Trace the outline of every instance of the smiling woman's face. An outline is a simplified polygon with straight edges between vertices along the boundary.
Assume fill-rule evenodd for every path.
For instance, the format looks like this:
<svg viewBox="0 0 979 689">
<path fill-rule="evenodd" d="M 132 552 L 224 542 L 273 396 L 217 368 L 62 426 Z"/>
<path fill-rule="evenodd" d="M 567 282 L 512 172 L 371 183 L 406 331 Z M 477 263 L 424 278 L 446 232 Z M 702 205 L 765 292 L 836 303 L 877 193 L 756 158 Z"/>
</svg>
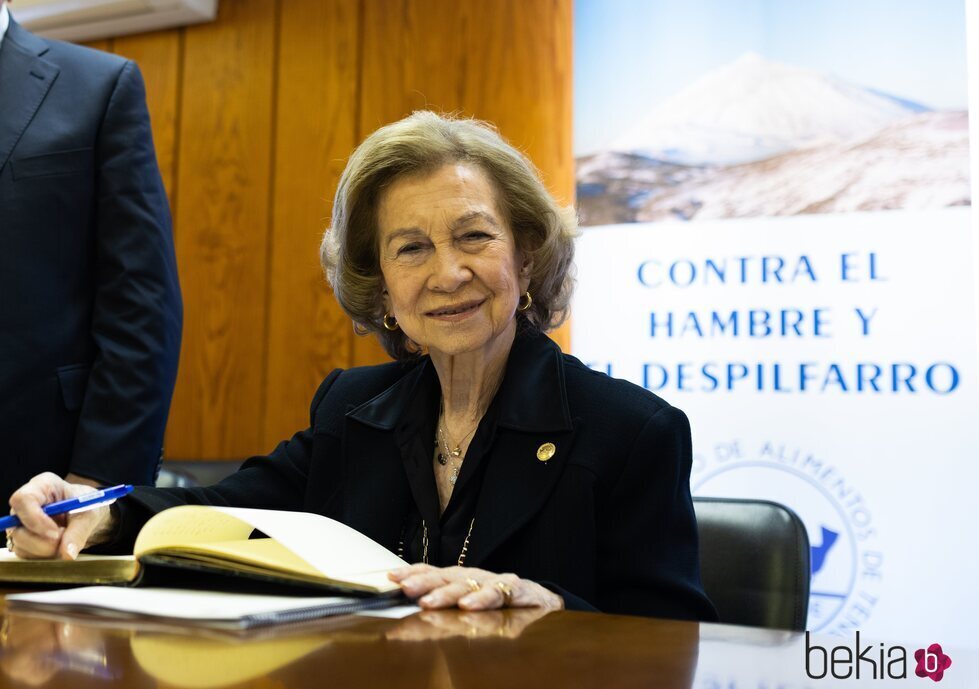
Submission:
<svg viewBox="0 0 979 689">
<path fill-rule="evenodd" d="M 520 297 L 530 282 L 512 232 L 499 209 L 493 184 L 481 168 L 463 163 L 449 163 L 429 174 L 409 176 L 395 180 L 381 195 L 378 217 L 380 266 L 384 282 L 386 311 L 394 315 L 405 335 L 434 354 L 455 355 L 482 350 L 488 354 L 511 344 L 515 328 L 514 314 Z"/>
</svg>

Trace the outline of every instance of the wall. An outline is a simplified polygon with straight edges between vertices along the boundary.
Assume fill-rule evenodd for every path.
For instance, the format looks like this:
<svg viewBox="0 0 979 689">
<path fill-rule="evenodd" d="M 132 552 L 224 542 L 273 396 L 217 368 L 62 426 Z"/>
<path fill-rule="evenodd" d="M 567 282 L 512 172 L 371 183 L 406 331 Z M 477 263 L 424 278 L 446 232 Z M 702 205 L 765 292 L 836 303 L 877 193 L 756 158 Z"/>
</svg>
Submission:
<svg viewBox="0 0 979 689">
<path fill-rule="evenodd" d="M 166 439 L 166 455 L 172 459 L 235 459 L 266 451 L 308 423 L 308 404 L 318 383 L 333 368 L 382 362 L 388 359 L 372 338 L 358 337 L 330 293 L 318 265 L 318 242 L 329 223 L 330 202 L 347 156 L 358 142 L 377 127 L 422 108 L 459 112 L 491 121 L 538 165 L 550 189 L 565 204 L 573 198 L 573 165 L 571 128 L 572 0 L 222 0 L 216 23 L 115 39 L 91 44 L 136 60 L 144 73 L 160 166 L 170 196 L 185 309 L 184 336 L 179 376 Z M 566 348 L 566 329 L 554 336 Z"/>
</svg>

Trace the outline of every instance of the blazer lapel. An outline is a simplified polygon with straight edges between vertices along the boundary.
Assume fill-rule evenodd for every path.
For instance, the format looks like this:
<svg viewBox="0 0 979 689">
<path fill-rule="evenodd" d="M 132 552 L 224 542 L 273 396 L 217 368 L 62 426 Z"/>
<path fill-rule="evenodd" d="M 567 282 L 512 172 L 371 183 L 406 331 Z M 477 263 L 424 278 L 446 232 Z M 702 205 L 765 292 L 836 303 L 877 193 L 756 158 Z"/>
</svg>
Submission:
<svg viewBox="0 0 979 689">
<path fill-rule="evenodd" d="M 11 18 L 6 35 L 0 48 L 0 143 L 0 172 L 4 168 L 14 148 L 39 108 L 60 72 L 59 68 L 39 57 L 48 51 L 47 44 L 23 29 Z"/>
<path fill-rule="evenodd" d="M 431 420 L 432 432 L 426 432 L 426 418 L 438 398 L 438 382 L 430 361 L 425 360 L 396 383 L 379 395 L 349 412 L 347 416 L 348 423 L 355 422 L 375 429 L 375 435 L 385 440 L 372 445 L 373 450 L 386 457 L 394 450 L 398 455 L 393 461 L 402 467 L 415 505 L 423 519 L 437 532 L 439 523 L 437 490 L 431 465 L 432 447 L 423 440 L 434 437 L 434 419 Z M 347 457 L 348 464 L 368 459 L 375 464 L 382 458 L 378 455 L 365 458 Z M 348 426 L 347 438 L 356 432 Z M 359 453 L 365 448 L 356 446 L 355 450 Z M 345 447 L 351 447 L 352 443 L 345 443 Z M 393 462 L 385 461 L 387 467 Z"/>
<path fill-rule="evenodd" d="M 469 566 L 479 566 L 507 539 L 534 517 L 543 507 L 562 474 L 572 447 L 575 431 L 569 412 L 560 350 L 545 335 L 523 335 L 516 338 L 499 393 L 500 413 L 495 441 L 491 448 L 476 513 L 467 561 Z"/>
<path fill-rule="evenodd" d="M 336 517 L 392 550 L 396 551 L 405 517 L 414 498 L 406 482 L 400 453 L 392 432 L 376 429 L 353 421 L 348 417 L 346 421 L 341 448 L 342 462 L 346 475 L 339 511 Z"/>
<path fill-rule="evenodd" d="M 490 449 L 475 515 L 475 521 L 466 563 L 478 567 L 497 548 L 542 509 L 562 473 L 571 452 L 575 432 L 568 406 L 561 350 L 543 335 L 520 334 L 515 340 L 495 404 L 499 405 L 495 436 Z M 431 529 L 438 529 L 439 522 L 437 490 L 431 465 L 434 418 L 428 418 L 436 410 L 440 386 L 432 363 L 426 359 L 383 393 L 347 413 L 344 451 L 370 454 L 345 457 L 346 467 L 362 461 L 389 468 L 397 461 L 392 455 L 398 452 L 415 505 Z M 375 429 L 365 448 L 366 430 L 351 428 L 351 422 Z M 377 497 L 356 496 L 368 509 Z M 553 455 L 541 449 L 547 443 L 554 445 Z"/>
<path fill-rule="evenodd" d="M 500 429 L 491 453 L 476 511 L 472 536 L 468 551 L 467 565 L 479 567 L 506 540 L 534 517 L 543 507 L 563 472 L 574 438 L 574 431 L 531 433 L 523 433 Z M 547 442 L 556 446 L 556 453 L 545 462 L 538 459 L 538 449 Z"/>
</svg>

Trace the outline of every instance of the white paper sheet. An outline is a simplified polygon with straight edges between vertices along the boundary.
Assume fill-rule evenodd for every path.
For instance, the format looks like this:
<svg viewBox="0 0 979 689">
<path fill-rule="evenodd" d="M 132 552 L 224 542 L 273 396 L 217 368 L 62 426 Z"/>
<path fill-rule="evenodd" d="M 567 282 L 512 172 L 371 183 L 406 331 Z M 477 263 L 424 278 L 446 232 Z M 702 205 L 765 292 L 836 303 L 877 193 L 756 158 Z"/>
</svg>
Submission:
<svg viewBox="0 0 979 689">
<path fill-rule="evenodd" d="M 379 571 L 383 580 L 379 580 L 381 584 L 387 583 L 385 572 L 408 565 L 389 550 L 342 523 L 311 513 L 223 507 L 211 508 L 229 514 L 253 526 L 295 553 L 327 576 L 333 578 L 342 578 L 347 574 Z M 324 522 L 330 522 L 329 528 L 323 528 Z"/>
<path fill-rule="evenodd" d="M 323 606 L 340 605 L 356 599 L 340 597 L 298 597 L 257 595 L 174 589 L 148 588 L 126 588 L 106 586 L 91 586 L 79 588 L 9 595 L 7 600 L 68 608 L 115 611 L 132 615 L 197 621 L 214 620 L 238 620 L 258 615 L 266 615 Z"/>
</svg>

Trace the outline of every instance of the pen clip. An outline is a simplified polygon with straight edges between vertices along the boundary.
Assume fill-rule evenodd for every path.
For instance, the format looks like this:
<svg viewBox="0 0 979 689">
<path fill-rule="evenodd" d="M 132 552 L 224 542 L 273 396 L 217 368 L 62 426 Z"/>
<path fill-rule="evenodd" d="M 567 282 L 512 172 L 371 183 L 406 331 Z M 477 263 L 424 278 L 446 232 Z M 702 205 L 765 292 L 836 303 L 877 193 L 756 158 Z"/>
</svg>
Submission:
<svg viewBox="0 0 979 689">
<path fill-rule="evenodd" d="M 94 500 L 98 500 L 102 498 L 106 493 L 108 489 L 103 489 L 97 491 L 86 493 L 75 498 L 78 502 L 88 502 Z"/>
<path fill-rule="evenodd" d="M 112 505 L 116 500 L 115 498 L 111 499 L 96 503 L 82 506 L 78 508 L 70 510 L 67 514 L 76 514 L 95 509 L 100 507 Z"/>
</svg>

